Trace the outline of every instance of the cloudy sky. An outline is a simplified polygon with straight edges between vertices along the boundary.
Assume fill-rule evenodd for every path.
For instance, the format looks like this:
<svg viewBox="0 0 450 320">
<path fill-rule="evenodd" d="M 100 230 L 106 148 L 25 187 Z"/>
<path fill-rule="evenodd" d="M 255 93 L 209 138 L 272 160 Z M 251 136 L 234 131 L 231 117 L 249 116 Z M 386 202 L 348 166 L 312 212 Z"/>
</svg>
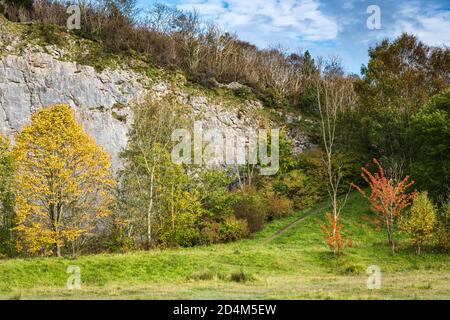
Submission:
<svg viewBox="0 0 450 320">
<path fill-rule="evenodd" d="M 367 63 L 367 49 L 386 37 L 394 37 L 404 32 L 414 33 L 423 41 L 430 45 L 450 45 L 450 0 L 439 1 L 435 0 L 334 0 L 330 1 L 322 0 L 140 0 L 142 7 L 147 7 L 156 1 L 174 6 L 186 10 L 196 9 L 205 19 L 215 22 L 227 31 L 237 33 L 240 38 L 263 48 L 279 45 L 290 51 L 309 50 L 313 56 L 340 56 L 348 72 L 359 73 L 361 65 Z M 374 12 L 367 9 L 372 5 L 378 6 L 381 14 L 381 28 L 370 30 L 367 26 L 367 20 Z"/>
</svg>

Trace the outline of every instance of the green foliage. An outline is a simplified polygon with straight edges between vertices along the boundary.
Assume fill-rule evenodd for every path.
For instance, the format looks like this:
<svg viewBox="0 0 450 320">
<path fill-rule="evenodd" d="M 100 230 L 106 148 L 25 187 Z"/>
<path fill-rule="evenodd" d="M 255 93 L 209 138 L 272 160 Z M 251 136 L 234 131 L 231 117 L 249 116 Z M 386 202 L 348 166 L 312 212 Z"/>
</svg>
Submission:
<svg viewBox="0 0 450 320">
<path fill-rule="evenodd" d="M 168 216 L 163 220 L 159 234 L 159 241 L 164 246 L 181 246 L 188 247 L 201 243 L 200 223 L 202 215 L 202 208 L 196 193 L 187 191 L 177 187 L 173 186 L 173 192 L 168 192 L 169 196 L 163 200 L 168 202 L 164 207 L 168 212 Z"/>
<path fill-rule="evenodd" d="M 411 169 L 412 175 L 421 189 L 428 190 L 431 196 L 436 200 L 447 197 L 450 192 L 450 88 L 433 97 L 423 110 L 422 110 L 412 118 L 409 136 L 413 150 L 413 159 Z"/>
<path fill-rule="evenodd" d="M 313 149 L 302 154 L 299 158 L 298 171 L 292 171 L 299 178 L 297 183 L 302 184 L 294 189 L 301 192 L 295 196 L 294 200 L 298 199 L 299 203 L 298 207 L 310 206 L 325 198 L 328 195 L 327 190 L 327 172 L 323 160 L 323 154 L 321 150 L 317 149 Z M 359 170 L 357 161 L 355 161 L 355 155 L 347 152 L 336 152 L 333 159 L 333 170 L 339 170 L 341 177 L 341 181 L 338 192 L 339 194 L 343 194 L 347 192 L 352 181 L 359 180 Z"/>
<path fill-rule="evenodd" d="M 248 236 L 249 231 L 248 230 L 248 224 L 246 220 L 241 220 L 237 219 L 233 216 L 225 219 L 223 223 L 220 224 L 219 234 L 219 238 L 221 242 L 227 242 L 239 240 L 244 238 Z"/>
<path fill-rule="evenodd" d="M 115 252 L 127 252 L 136 249 L 136 245 L 133 239 L 127 232 L 126 224 L 121 224 L 117 219 L 111 227 L 110 232 L 106 241 L 106 247 L 108 251 Z"/>
<path fill-rule="evenodd" d="M 206 169 L 206 168 L 199 173 L 196 183 L 196 188 L 201 198 L 202 206 L 204 210 L 204 217 L 209 220 L 213 220 L 219 222 L 223 221 L 224 219 L 233 215 L 234 213 L 232 206 L 236 198 L 236 194 L 229 191 L 228 187 L 232 182 L 232 178 L 225 170 L 215 169 Z"/>
<path fill-rule="evenodd" d="M 129 232 L 129 236 L 135 240 L 137 246 L 142 246 L 145 240 L 147 249 L 154 245 L 180 245 L 185 246 L 192 245 L 198 237 L 198 231 L 195 226 L 201 214 L 200 205 L 197 193 L 190 188 L 190 180 L 183 167 L 172 162 L 170 154 L 172 145 L 171 134 L 179 126 L 183 127 L 185 119 L 182 108 L 171 97 L 167 97 L 163 100 L 156 102 L 147 102 L 135 106 L 134 122 L 130 132 L 128 145 L 126 149 L 121 155 L 125 163 L 124 169 L 120 172 L 121 186 L 119 193 L 120 200 L 116 220 L 124 223 Z"/>
<path fill-rule="evenodd" d="M 269 221 L 270 220 L 287 217 L 293 214 L 294 210 L 293 209 L 293 201 L 288 198 L 284 196 L 280 196 L 275 194 L 272 194 L 267 196 L 267 208 Z"/>
<path fill-rule="evenodd" d="M 37 23 L 28 29 L 27 32 L 26 37 L 32 41 L 38 41 L 38 44 L 44 47 L 48 45 L 56 45 L 61 46 L 65 43 L 63 41 L 66 37 L 64 30 L 62 27 L 56 25 L 48 24 Z"/>
<path fill-rule="evenodd" d="M 13 235 L 11 230 L 14 226 L 14 205 L 15 199 L 12 187 L 12 182 L 14 170 L 13 167 L 13 159 L 11 154 L 8 139 L 0 135 L 0 255 L 3 254 L 10 255 L 14 252 Z"/>
<path fill-rule="evenodd" d="M 412 35 L 404 34 L 392 41 L 385 40 L 369 50 L 370 59 L 367 67 L 363 68 L 363 78 L 355 82 L 354 86 L 359 99 L 356 110 L 351 111 L 352 125 L 347 126 L 347 136 L 353 137 L 348 143 L 349 147 L 355 146 L 362 155 L 371 158 L 389 157 L 402 160 L 411 159 L 411 146 L 407 138 L 407 134 L 411 117 L 420 111 L 429 98 L 448 86 L 449 82 L 448 74 L 449 70 L 448 60 L 450 53 L 449 48 L 429 47 Z"/>
<path fill-rule="evenodd" d="M 349 198 L 341 221 L 353 239 L 353 247 L 338 258 L 331 257 L 324 248 L 321 231 L 317 227 L 317 220 L 324 221 L 324 214 L 329 210 L 321 204 L 312 210 L 299 211 L 290 217 L 270 222 L 250 239 L 224 244 L 167 250 L 142 251 L 123 254 L 104 254 L 80 256 L 75 259 L 39 258 L 29 259 L 12 259 L 0 261 L 0 298 L 9 298 L 20 295 L 25 299 L 101 299 L 112 298 L 191 299 L 195 298 L 232 299 L 240 296 L 246 299 L 262 298 L 273 299 L 325 298 L 350 299 L 408 299 L 414 294 L 423 299 L 450 298 L 446 279 L 450 264 L 450 255 L 440 254 L 435 251 L 428 251 L 419 257 L 404 249 L 394 256 L 388 248 L 380 244 L 380 234 L 363 217 L 372 216 L 366 201 L 354 192 Z M 382 290 L 368 290 L 365 286 L 365 271 L 375 260 L 385 276 Z M 68 275 L 64 272 L 68 265 L 79 265 L 82 271 L 82 285 L 90 290 L 67 290 L 65 285 Z M 232 273 L 240 270 L 255 276 L 256 281 L 243 284 L 228 281 Z M 272 240 L 267 239 L 303 216 L 302 221 Z M 430 285 L 432 290 L 420 289 Z M 361 266 L 365 267 L 359 277 Z"/>
<path fill-rule="evenodd" d="M 407 234 L 416 247 L 416 253 L 420 255 L 423 244 L 431 238 L 435 230 L 437 220 L 436 219 L 436 210 L 432 202 L 429 200 L 427 192 L 422 192 L 413 200 L 413 204 L 407 217 L 401 222 L 401 230 Z"/>
<path fill-rule="evenodd" d="M 450 253 L 450 204 L 445 204 L 441 209 L 441 210 L 438 221 L 438 225 L 436 234 L 438 242 L 440 248 L 442 248 L 445 252 Z"/>
<path fill-rule="evenodd" d="M 364 274 L 366 271 L 367 266 L 362 265 L 364 264 L 358 263 L 347 263 L 342 266 L 342 268 L 341 273 L 347 275 L 355 275 Z"/>
<path fill-rule="evenodd" d="M 292 200 L 296 208 L 303 208 L 313 204 L 319 200 L 321 196 L 317 194 L 316 190 L 312 184 L 310 184 L 311 177 L 306 174 L 304 170 L 296 169 L 298 170 L 293 170 L 285 174 L 278 176 L 270 181 L 268 181 L 269 186 L 267 187 L 275 192 Z"/>
<path fill-rule="evenodd" d="M 266 221 L 267 217 L 267 207 L 266 202 L 263 196 L 259 194 L 254 190 L 250 188 L 239 192 L 238 198 L 234 205 L 235 216 L 239 219 L 244 219 L 247 221 L 249 233 L 253 233 L 261 229 Z"/>
</svg>

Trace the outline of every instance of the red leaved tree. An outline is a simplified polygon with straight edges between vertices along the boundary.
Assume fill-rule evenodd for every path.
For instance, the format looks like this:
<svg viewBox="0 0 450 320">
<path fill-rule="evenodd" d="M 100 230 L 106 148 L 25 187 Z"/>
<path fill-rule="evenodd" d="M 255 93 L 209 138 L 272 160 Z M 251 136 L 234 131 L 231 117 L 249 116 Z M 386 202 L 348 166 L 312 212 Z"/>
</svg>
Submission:
<svg viewBox="0 0 450 320">
<path fill-rule="evenodd" d="M 352 246 L 352 238 L 345 238 L 341 235 L 341 231 L 344 225 L 338 224 L 337 219 L 334 218 L 333 214 L 329 213 L 326 216 L 328 224 L 326 225 L 320 223 L 320 227 L 323 233 L 325 241 L 334 255 L 338 255 L 343 248 L 347 245 L 350 247 Z"/>
<path fill-rule="evenodd" d="M 412 181 L 408 182 L 410 176 L 407 176 L 401 180 L 395 180 L 387 177 L 384 170 L 380 164 L 376 159 L 373 159 L 374 163 L 378 166 L 378 172 L 372 173 L 363 167 L 361 168 L 362 172 L 361 176 L 368 184 L 371 190 L 370 196 L 367 196 L 364 190 L 354 184 L 353 185 L 364 197 L 368 199 L 372 207 L 381 217 L 386 227 L 389 242 L 394 253 L 396 249 L 396 244 L 394 240 L 394 232 L 395 226 L 401 219 L 402 210 L 411 204 L 411 200 L 416 196 L 416 191 L 409 193 L 406 191 L 415 183 Z"/>
</svg>

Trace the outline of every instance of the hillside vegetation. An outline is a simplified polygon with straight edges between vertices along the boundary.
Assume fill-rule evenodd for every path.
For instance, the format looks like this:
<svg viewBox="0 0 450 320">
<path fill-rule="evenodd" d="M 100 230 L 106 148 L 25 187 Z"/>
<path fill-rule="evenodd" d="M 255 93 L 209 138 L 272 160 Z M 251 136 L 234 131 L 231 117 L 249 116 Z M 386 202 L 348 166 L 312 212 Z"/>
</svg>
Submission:
<svg viewBox="0 0 450 320">
<path fill-rule="evenodd" d="M 95 79 L 104 72 L 124 68 L 151 87 L 163 82 L 161 91 L 135 102 L 111 103 L 112 121 L 126 127 L 119 157 L 122 166 L 114 172 L 109 155 L 85 131 L 72 105 L 79 97 L 62 97 L 60 82 L 38 78 L 50 87 L 28 90 L 30 98 L 17 102 L 14 89 L 27 83 L 25 74 L 12 67 L 4 68 L 5 79 L 0 79 L 0 88 L 8 88 L 9 106 L 1 106 L 6 113 L 26 109 L 31 120 L 0 139 L 0 298 L 211 298 L 432 299 L 450 299 L 450 48 L 429 46 L 413 35 L 405 33 L 394 39 L 384 39 L 368 50 L 369 60 L 358 75 L 348 75 L 338 58 L 312 58 L 308 51 L 290 54 L 280 49 L 260 49 L 202 21 L 195 12 L 185 12 L 166 5 L 155 5 L 149 13 L 138 15 L 135 0 L 112 0 L 84 1 L 80 6 L 82 14 L 81 29 L 66 31 L 66 1 L 42 0 L 4 1 L 0 7 L 0 50 L 2 61 L 23 56 L 33 61 L 33 53 L 72 65 L 65 84 L 76 78 L 83 64 Z M 246 161 L 213 166 L 203 152 L 210 146 L 224 147 L 231 132 L 245 141 Z M 213 130 L 232 129 L 197 146 L 190 131 L 202 117 L 211 118 Z M 68 290 L 68 267 L 81 269 L 81 289 Z M 381 289 L 367 289 L 368 268 L 381 269 Z M 100 116 L 105 108 L 97 98 L 97 89 L 85 107 Z M 63 101 L 45 106 L 47 91 Z M 292 135 L 298 133 L 307 140 L 300 149 Z M 73 96 L 84 96 L 87 90 L 80 86 Z M 246 136 L 246 126 L 252 126 L 253 137 Z M 130 121 L 117 111 L 127 109 Z M 174 160 L 183 148 L 183 161 Z M 258 149 L 257 160 L 250 151 Z M 40 69 L 32 76 L 46 73 Z M 126 85 L 126 80 L 113 80 Z"/>
<path fill-rule="evenodd" d="M 250 239 L 227 244 L 124 254 L 106 254 L 80 257 L 76 259 L 64 258 L 16 259 L 0 261 L 0 297 L 8 299 L 28 299 L 32 298 L 61 299 L 87 298 L 116 299 L 303 299 L 450 299 L 450 256 L 442 255 L 430 248 L 426 254 L 419 256 L 413 255 L 414 249 L 405 242 L 400 242 L 405 250 L 394 255 L 385 244 L 384 234 L 366 220 L 374 217 L 366 204 L 357 193 L 352 193 L 341 220 L 353 238 L 353 247 L 337 259 L 333 258 L 324 244 L 317 221 L 322 220 L 325 209 L 322 204 L 311 210 L 300 211 L 291 217 L 272 222 Z M 366 285 L 367 279 L 366 268 L 371 265 L 379 265 L 382 275 L 382 289 L 369 290 Z M 69 290 L 66 286 L 67 275 L 66 270 L 69 265 L 81 266 L 81 290 Z M 303 216 L 305 218 L 293 227 L 271 239 L 277 232 Z"/>
</svg>

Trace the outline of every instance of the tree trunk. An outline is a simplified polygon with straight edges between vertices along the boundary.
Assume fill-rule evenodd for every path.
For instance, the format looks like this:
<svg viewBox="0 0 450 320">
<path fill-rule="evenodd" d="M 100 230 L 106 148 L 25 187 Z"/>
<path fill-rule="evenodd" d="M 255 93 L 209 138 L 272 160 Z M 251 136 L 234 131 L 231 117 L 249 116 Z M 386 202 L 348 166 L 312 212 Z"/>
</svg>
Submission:
<svg viewBox="0 0 450 320">
<path fill-rule="evenodd" d="M 57 257 L 61 257 L 61 247 L 59 243 L 59 242 L 58 240 L 55 244 L 54 253 Z"/>
<path fill-rule="evenodd" d="M 392 251 L 394 254 L 396 249 L 395 245 L 395 242 L 393 238 L 392 231 L 390 226 L 388 226 L 388 232 L 387 230 L 388 236 L 388 241 L 391 246 L 392 250 Z"/>
<path fill-rule="evenodd" d="M 176 229 L 175 228 L 175 221 L 174 204 L 174 186 L 172 183 L 171 190 L 171 199 L 172 197 L 171 204 L 171 210 L 172 226 L 172 230 Z"/>
<path fill-rule="evenodd" d="M 153 207 L 153 202 L 154 182 L 154 167 L 153 167 L 151 172 L 150 183 L 150 201 L 147 212 L 147 247 L 148 251 L 151 247 L 152 243 L 152 238 L 151 231 L 152 233 L 151 223 L 151 219 Z"/>
<path fill-rule="evenodd" d="M 57 210 L 57 206 L 56 206 L 52 204 L 52 205 L 49 206 L 50 210 L 50 217 L 53 228 L 55 235 L 54 251 L 54 255 L 58 257 L 61 257 L 61 247 L 59 239 L 59 225 L 58 227 L 59 221 L 59 216 Z"/>
<path fill-rule="evenodd" d="M 389 244 L 391 245 L 392 251 L 394 254 L 396 250 L 395 242 L 393 236 L 393 232 L 392 227 L 393 221 L 390 220 L 389 216 L 386 216 L 386 224 L 388 239 Z"/>
</svg>

